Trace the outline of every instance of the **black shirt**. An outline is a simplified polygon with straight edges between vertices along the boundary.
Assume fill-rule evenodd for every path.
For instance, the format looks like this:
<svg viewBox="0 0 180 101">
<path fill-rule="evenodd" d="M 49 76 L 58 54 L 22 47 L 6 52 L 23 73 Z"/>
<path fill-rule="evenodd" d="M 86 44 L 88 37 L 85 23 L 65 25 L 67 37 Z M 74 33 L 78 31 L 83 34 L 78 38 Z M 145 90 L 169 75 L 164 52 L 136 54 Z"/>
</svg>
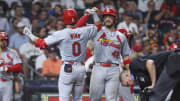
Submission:
<svg viewBox="0 0 180 101">
<path fill-rule="evenodd" d="M 143 89 L 143 88 L 148 86 L 151 85 L 151 80 L 148 72 L 146 68 L 146 61 L 149 59 L 153 60 L 155 64 L 156 68 L 156 74 L 157 78 L 156 76 L 157 80 L 159 76 L 163 69 L 165 64 L 166 64 L 168 57 L 172 51 L 162 51 L 164 52 L 160 52 L 155 54 L 151 54 L 151 55 L 138 58 L 133 59 L 130 64 L 130 70 L 133 75 L 134 75 L 136 82 L 138 82 L 141 88 Z"/>
</svg>

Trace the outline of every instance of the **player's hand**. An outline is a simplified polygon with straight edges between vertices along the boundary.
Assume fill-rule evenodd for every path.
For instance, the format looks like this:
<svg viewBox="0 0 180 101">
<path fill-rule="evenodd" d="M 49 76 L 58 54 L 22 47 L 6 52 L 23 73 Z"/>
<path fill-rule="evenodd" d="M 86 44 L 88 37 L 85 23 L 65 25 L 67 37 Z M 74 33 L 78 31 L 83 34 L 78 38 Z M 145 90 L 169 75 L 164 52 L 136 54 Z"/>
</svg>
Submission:
<svg viewBox="0 0 180 101">
<path fill-rule="evenodd" d="M 0 67 L 0 72 L 7 72 L 8 70 L 8 68 L 3 66 Z"/>
<path fill-rule="evenodd" d="M 145 89 L 150 89 L 154 88 L 154 85 L 150 85 L 152 86 L 145 87 Z"/>
<path fill-rule="evenodd" d="M 31 29 L 32 31 L 32 26 L 30 24 L 26 26 L 25 27 L 23 30 L 23 34 L 28 36 L 33 42 L 35 42 L 37 38 L 34 34 L 33 36 Z"/>
<path fill-rule="evenodd" d="M 94 7 L 91 9 L 86 9 L 85 13 L 91 15 L 97 14 L 96 13 L 97 9 L 98 8 Z"/>
<path fill-rule="evenodd" d="M 23 30 L 23 34 L 27 35 L 28 36 L 32 35 L 31 29 L 32 29 L 31 25 L 29 25 L 25 26 L 25 28 Z"/>
</svg>

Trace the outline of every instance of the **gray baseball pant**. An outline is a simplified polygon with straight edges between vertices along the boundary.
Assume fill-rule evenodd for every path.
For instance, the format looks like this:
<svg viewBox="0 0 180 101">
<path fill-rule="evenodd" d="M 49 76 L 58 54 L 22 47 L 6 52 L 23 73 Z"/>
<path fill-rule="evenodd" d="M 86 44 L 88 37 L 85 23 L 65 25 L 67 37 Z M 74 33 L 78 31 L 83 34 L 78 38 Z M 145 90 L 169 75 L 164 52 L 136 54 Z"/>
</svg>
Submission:
<svg viewBox="0 0 180 101">
<path fill-rule="evenodd" d="M 64 72 L 64 64 L 62 65 L 60 74 L 58 87 L 59 89 L 59 97 L 60 101 L 69 101 L 71 93 L 72 93 L 72 97 L 73 101 L 82 101 L 82 97 L 84 84 L 85 72 L 85 67 L 79 63 L 74 63 L 72 66 L 72 73 L 68 73 Z"/>
<path fill-rule="evenodd" d="M 92 71 L 91 79 L 90 84 L 90 101 L 100 101 L 102 94 L 105 92 L 106 101 L 116 101 L 118 93 L 119 87 L 119 82 L 120 84 L 119 77 L 120 71 L 118 66 L 110 67 L 103 67 L 99 65 L 95 65 Z"/>
</svg>

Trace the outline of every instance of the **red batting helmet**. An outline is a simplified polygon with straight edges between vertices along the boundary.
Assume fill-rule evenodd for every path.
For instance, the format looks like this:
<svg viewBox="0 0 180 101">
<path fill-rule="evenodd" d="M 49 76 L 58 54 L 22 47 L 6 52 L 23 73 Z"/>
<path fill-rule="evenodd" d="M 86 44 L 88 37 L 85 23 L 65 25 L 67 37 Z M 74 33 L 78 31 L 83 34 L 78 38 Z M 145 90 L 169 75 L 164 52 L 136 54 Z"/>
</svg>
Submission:
<svg viewBox="0 0 180 101">
<path fill-rule="evenodd" d="M 180 44 L 176 43 L 172 43 L 169 47 L 168 50 L 175 50 L 176 48 L 180 48 Z"/>
<path fill-rule="evenodd" d="M 73 9 L 66 9 L 65 11 L 64 9 L 63 20 L 64 24 L 75 24 L 77 22 L 78 18 L 76 11 Z"/>
<path fill-rule="evenodd" d="M 111 8 L 106 8 L 103 12 L 103 16 L 106 15 L 111 15 L 115 17 L 114 21 L 116 22 L 117 20 L 117 14 L 115 10 Z"/>
<path fill-rule="evenodd" d="M 0 39 L 8 39 L 8 34 L 5 32 L 0 32 Z"/>
</svg>

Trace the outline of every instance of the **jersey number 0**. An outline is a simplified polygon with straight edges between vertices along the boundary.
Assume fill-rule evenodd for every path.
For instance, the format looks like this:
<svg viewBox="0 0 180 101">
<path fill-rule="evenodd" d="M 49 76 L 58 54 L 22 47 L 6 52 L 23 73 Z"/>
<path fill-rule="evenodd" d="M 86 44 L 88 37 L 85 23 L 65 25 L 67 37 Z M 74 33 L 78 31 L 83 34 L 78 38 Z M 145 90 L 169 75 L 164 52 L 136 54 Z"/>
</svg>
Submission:
<svg viewBox="0 0 180 101">
<path fill-rule="evenodd" d="M 79 42 L 75 42 L 72 44 L 73 54 L 75 56 L 79 56 L 81 52 L 81 46 Z"/>
</svg>

